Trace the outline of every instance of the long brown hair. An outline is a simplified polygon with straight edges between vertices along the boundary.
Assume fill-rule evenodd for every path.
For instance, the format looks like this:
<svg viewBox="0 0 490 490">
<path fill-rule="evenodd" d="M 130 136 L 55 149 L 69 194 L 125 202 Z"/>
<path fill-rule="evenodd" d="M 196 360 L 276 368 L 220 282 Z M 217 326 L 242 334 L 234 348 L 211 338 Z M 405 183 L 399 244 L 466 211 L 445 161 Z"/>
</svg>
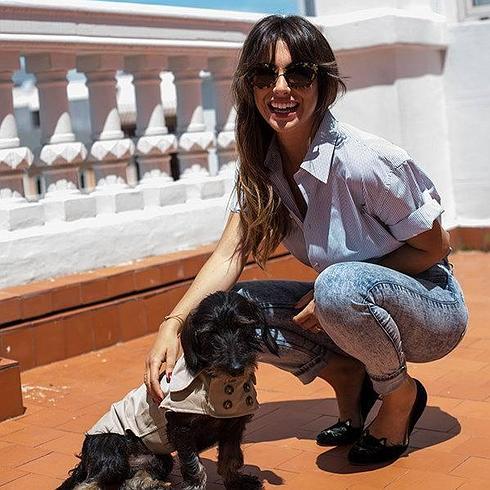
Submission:
<svg viewBox="0 0 490 490">
<path fill-rule="evenodd" d="M 345 91 L 345 86 L 340 77 L 334 54 L 328 42 L 319 29 L 302 17 L 270 15 L 255 24 L 245 40 L 232 84 L 232 94 L 237 113 L 236 124 L 236 140 L 239 162 L 235 191 L 240 209 L 240 217 L 243 233 L 240 250 L 244 255 L 251 254 L 261 268 L 265 268 L 265 262 L 281 241 L 290 232 L 291 224 L 289 213 L 273 189 L 264 160 L 274 132 L 256 108 L 253 89 L 246 78 L 248 71 L 259 62 L 273 62 L 276 44 L 280 40 L 286 44 L 290 52 L 293 62 L 310 62 L 318 65 L 318 101 L 314 115 L 316 127 L 328 108 L 336 99 L 339 92 Z"/>
</svg>

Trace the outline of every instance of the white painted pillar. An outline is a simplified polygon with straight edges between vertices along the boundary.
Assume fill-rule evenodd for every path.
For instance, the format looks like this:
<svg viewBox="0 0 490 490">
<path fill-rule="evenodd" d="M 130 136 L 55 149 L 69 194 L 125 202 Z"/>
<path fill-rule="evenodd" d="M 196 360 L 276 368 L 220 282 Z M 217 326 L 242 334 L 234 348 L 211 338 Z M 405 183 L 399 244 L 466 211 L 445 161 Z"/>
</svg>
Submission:
<svg viewBox="0 0 490 490">
<path fill-rule="evenodd" d="M 203 114 L 200 71 L 206 68 L 207 61 L 200 56 L 176 56 L 169 58 L 169 67 L 174 72 L 177 97 L 177 126 L 179 158 L 181 178 L 193 178 L 209 175 L 208 156 L 208 149 L 215 144 L 214 132 L 206 130 Z"/>
<path fill-rule="evenodd" d="M 29 203 L 25 200 L 24 183 L 26 172 L 33 162 L 33 155 L 29 148 L 20 146 L 14 112 L 12 90 L 13 86 L 12 75 L 19 67 L 19 53 L 12 51 L 0 51 L 0 58 L 0 230 L 12 230 L 44 224 L 44 217 L 43 208 L 37 203 Z"/>
<path fill-rule="evenodd" d="M 89 99 L 92 143 L 89 153 L 88 160 L 94 172 L 96 184 L 97 213 L 116 212 L 143 208 L 143 197 L 140 192 L 129 188 L 126 182 L 126 170 L 135 150 L 133 140 L 125 138 L 121 126 L 121 122 L 117 106 L 116 91 L 116 71 L 123 68 L 123 57 L 116 54 L 93 54 L 77 56 L 77 69 L 86 74 Z"/>
<path fill-rule="evenodd" d="M 66 76 L 68 71 L 75 67 L 75 55 L 64 53 L 39 53 L 26 56 L 26 70 L 36 75 L 39 98 L 40 125 L 41 131 L 41 149 L 35 161 L 35 165 L 39 166 L 42 174 L 43 190 L 47 197 L 56 194 L 79 193 L 79 168 L 87 156 L 86 149 L 82 142 L 77 142 L 72 127 L 68 103 L 67 88 L 68 82 Z"/>
<path fill-rule="evenodd" d="M 235 172 L 236 162 L 235 120 L 236 116 L 236 112 L 232 104 L 231 91 L 230 93 L 232 79 L 236 64 L 236 60 L 229 57 L 218 57 L 209 59 L 209 69 L 213 76 L 216 98 L 216 121 L 217 143 L 217 151 L 220 174 L 226 173 L 227 174 Z"/>
<path fill-rule="evenodd" d="M 201 84 L 200 71 L 207 68 L 207 61 L 200 56 L 176 56 L 169 58 L 169 67 L 174 73 L 177 98 L 177 115 L 178 155 L 182 181 L 186 184 L 187 200 L 204 199 L 223 195 L 225 191 L 223 179 L 209 176 L 209 159 L 208 150 L 216 145 L 214 131 L 208 131 L 205 126 L 203 114 Z"/>
<path fill-rule="evenodd" d="M 94 169 L 97 187 L 99 188 L 110 185 L 126 186 L 126 168 L 134 152 L 134 145 L 132 141 L 124 136 L 121 126 L 121 122 L 117 107 L 115 74 L 117 69 L 122 69 L 122 57 L 114 54 L 95 54 L 93 55 L 82 55 L 77 58 L 77 69 L 86 74 L 89 98 L 92 145 L 89 152 L 89 159 Z"/>
<path fill-rule="evenodd" d="M 133 82 L 135 89 L 136 110 L 137 114 L 136 125 L 136 156 L 141 178 L 139 187 L 142 190 L 145 202 L 145 206 L 173 204 L 185 201 L 186 196 L 185 186 L 179 182 L 175 182 L 171 176 L 170 162 L 171 154 L 177 150 L 177 139 L 175 135 L 169 134 L 165 122 L 161 91 L 161 81 L 160 74 L 167 61 L 166 57 L 161 55 L 134 55 L 125 58 L 125 71 L 133 74 Z"/>
<path fill-rule="evenodd" d="M 12 75 L 19 67 L 19 52 L 3 51 L 0 54 L 0 201 L 4 203 L 7 201 L 24 201 L 23 197 L 24 195 L 23 176 L 25 171 L 32 163 L 33 158 L 32 153 L 28 148 L 19 146 L 20 142 L 18 136 L 13 104 L 12 87 L 13 89 Z"/>
</svg>

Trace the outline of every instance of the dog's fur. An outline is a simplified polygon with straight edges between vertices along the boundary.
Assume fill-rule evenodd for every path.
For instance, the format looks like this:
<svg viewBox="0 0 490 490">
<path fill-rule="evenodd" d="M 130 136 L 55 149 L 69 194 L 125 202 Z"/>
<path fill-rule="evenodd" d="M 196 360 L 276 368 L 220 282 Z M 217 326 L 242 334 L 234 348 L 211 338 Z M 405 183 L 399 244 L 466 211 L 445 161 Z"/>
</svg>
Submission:
<svg viewBox="0 0 490 490">
<path fill-rule="evenodd" d="M 236 293 L 217 292 L 205 298 L 189 316 L 182 331 L 181 341 L 187 368 L 194 373 L 204 371 L 211 376 L 225 374 L 234 377 L 256 368 L 258 354 L 264 345 L 271 351 L 277 353 L 277 347 L 267 328 L 265 318 L 259 307 Z M 168 489 L 171 485 L 164 482 L 171 470 L 173 461 L 170 455 L 153 454 L 131 430 L 124 435 L 107 433 L 86 436 L 80 456 L 81 461 L 71 472 L 70 476 L 57 490 L 89 490 L 102 489 L 147 490 Z M 189 490 L 202 490 L 206 488 L 206 474 L 198 455 L 203 449 L 218 445 L 218 472 L 222 477 L 227 490 L 255 490 L 263 487 L 261 482 L 255 477 L 239 473 L 244 463 L 241 442 L 245 427 L 252 415 L 230 418 L 216 418 L 206 415 L 172 412 L 166 412 L 168 438 L 177 452 L 185 488 Z M 261 331 L 262 343 L 257 334 L 257 330 Z"/>
</svg>

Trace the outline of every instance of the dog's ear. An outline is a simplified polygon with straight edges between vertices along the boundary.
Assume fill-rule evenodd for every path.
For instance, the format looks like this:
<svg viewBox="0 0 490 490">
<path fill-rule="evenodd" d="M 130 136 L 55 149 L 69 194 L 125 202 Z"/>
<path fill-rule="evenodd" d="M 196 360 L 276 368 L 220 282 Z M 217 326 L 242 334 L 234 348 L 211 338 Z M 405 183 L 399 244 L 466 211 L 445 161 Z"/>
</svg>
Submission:
<svg viewBox="0 0 490 490">
<path fill-rule="evenodd" d="M 194 316 L 191 312 L 188 316 L 181 332 L 181 343 L 187 368 L 193 373 L 198 373 L 201 369 L 201 363 L 199 353 L 198 337 L 194 323 Z"/>
</svg>

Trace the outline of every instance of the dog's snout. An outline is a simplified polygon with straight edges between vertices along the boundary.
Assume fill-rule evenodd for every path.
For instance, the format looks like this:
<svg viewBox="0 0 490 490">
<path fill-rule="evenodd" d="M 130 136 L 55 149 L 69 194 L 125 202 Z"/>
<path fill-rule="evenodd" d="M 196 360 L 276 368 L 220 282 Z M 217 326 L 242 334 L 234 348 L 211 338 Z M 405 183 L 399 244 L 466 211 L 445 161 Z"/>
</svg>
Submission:
<svg viewBox="0 0 490 490">
<path fill-rule="evenodd" d="M 238 362 L 236 361 L 235 361 L 231 363 L 229 367 L 229 373 L 233 376 L 239 376 L 243 374 L 244 370 L 244 366 Z"/>
</svg>

